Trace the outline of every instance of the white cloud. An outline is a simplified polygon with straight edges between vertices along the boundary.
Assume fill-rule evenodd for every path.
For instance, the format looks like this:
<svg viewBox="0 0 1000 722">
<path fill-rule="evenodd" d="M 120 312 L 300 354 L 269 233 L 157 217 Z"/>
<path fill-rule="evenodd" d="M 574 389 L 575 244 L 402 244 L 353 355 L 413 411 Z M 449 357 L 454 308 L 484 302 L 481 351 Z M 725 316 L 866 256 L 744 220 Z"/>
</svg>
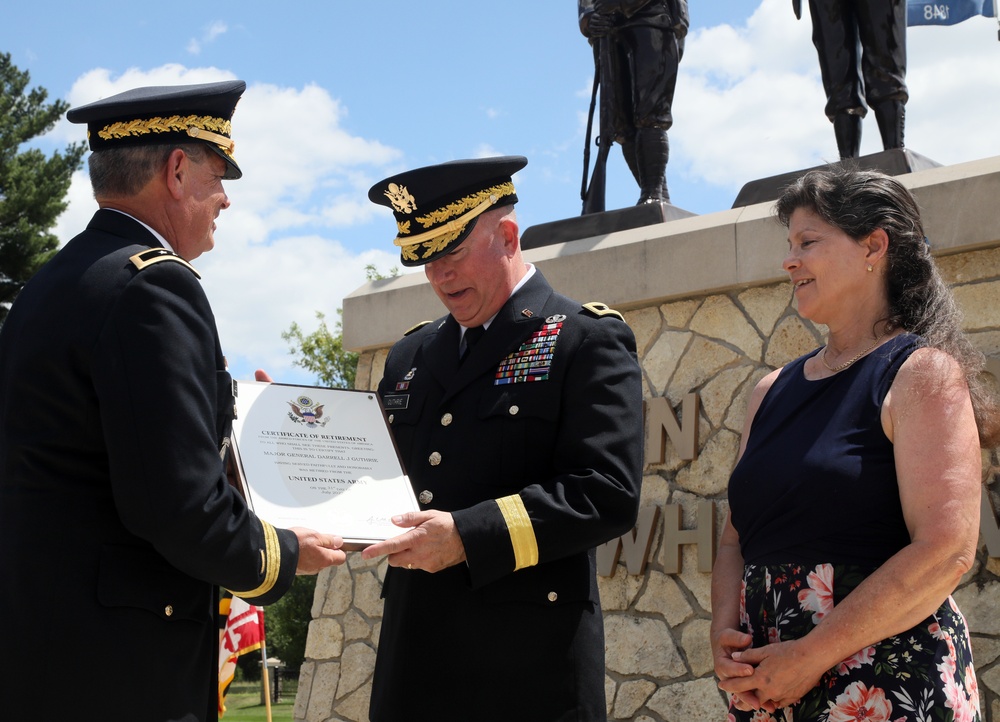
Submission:
<svg viewBox="0 0 1000 722">
<path fill-rule="evenodd" d="M 214 40 L 219 36 L 226 33 L 228 29 L 228 27 L 226 23 L 222 21 L 215 21 L 206 29 L 205 38 L 208 42 Z"/>
<path fill-rule="evenodd" d="M 212 42 L 219 36 L 227 32 L 228 26 L 223 21 L 216 21 L 208 26 L 200 39 L 192 38 L 188 43 L 186 49 L 189 54 L 198 55 L 201 51 L 203 45 Z"/>
<path fill-rule="evenodd" d="M 256 225 L 270 232 L 313 224 L 328 226 L 333 223 L 348 225 L 366 222 L 374 216 L 375 207 L 365 200 L 368 187 L 379 179 L 366 171 L 372 167 L 382 168 L 401 156 L 399 150 L 351 134 L 340 126 L 346 114 L 339 101 L 317 85 L 309 85 L 302 89 L 282 88 L 272 85 L 254 85 L 249 88 L 237 107 L 233 122 L 237 158 L 245 176 L 229 190 L 234 204 L 253 211 Z"/>
<path fill-rule="evenodd" d="M 66 210 L 59 217 L 53 231 L 63 244 L 82 231 L 97 208 L 86 169 L 74 173 L 70 187 L 66 197 L 68 205 Z"/>
<path fill-rule="evenodd" d="M 910 99 L 906 107 L 906 145 L 943 165 L 1000 155 L 1000 135 L 996 131 L 996 120 L 1000 115 L 1000 75 L 996 72 L 999 48 L 996 20 L 974 18 L 949 28 L 930 26 L 910 28 L 908 39 L 908 84 Z"/>
<path fill-rule="evenodd" d="M 733 191 L 748 181 L 837 160 L 837 151 L 832 127 L 824 114 L 825 99 L 807 10 L 801 20 L 796 20 L 786 0 L 763 0 L 744 26 L 719 25 L 689 35 L 675 96 L 672 169 L 689 176 Z M 906 147 L 938 162 L 948 164 L 1000 154 L 1000 136 L 990 129 L 1000 113 L 1000 76 L 995 72 L 997 48 L 995 22 L 981 17 L 952 27 L 915 27 L 908 30 L 908 86 L 910 90 L 906 124 Z M 871 113 L 864 123 L 862 155 L 882 150 L 877 126 Z"/>
<path fill-rule="evenodd" d="M 325 312 L 331 329 L 336 319 L 335 309 L 341 307 L 343 297 L 364 283 L 366 265 L 372 263 L 384 271 L 398 263 L 398 255 L 380 250 L 353 254 L 337 242 L 321 236 L 287 237 L 274 240 L 266 246 L 252 246 L 230 230 L 225 213 L 220 218 L 216 249 L 196 261 L 218 322 L 224 349 L 234 375 L 248 379 L 255 368 L 265 368 L 277 381 L 312 381 L 291 367 L 292 359 L 280 334 L 296 321 L 307 333 L 316 327 L 315 311 Z"/>
<path fill-rule="evenodd" d="M 499 152 L 495 147 L 487 143 L 480 143 L 475 149 L 472 157 L 477 158 L 486 158 L 503 155 L 503 153 Z"/>
</svg>

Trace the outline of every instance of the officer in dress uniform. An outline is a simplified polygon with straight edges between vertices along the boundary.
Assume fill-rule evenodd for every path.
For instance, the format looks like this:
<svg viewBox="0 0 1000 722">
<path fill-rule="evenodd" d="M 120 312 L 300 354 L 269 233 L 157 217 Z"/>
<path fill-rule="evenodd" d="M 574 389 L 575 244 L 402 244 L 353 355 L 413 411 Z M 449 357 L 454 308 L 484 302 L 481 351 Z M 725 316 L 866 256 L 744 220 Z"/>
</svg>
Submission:
<svg viewBox="0 0 1000 722">
<path fill-rule="evenodd" d="M 422 508 L 394 520 L 409 531 L 364 550 L 365 559 L 387 554 L 389 567 L 383 584 L 384 612 L 369 711 L 373 722 L 404 720 L 545 722 L 605 719 L 603 621 L 596 580 L 594 547 L 633 528 L 637 514 L 641 475 L 641 388 L 634 336 L 620 314 L 599 303 L 582 304 L 555 293 L 537 269 L 522 260 L 514 204 L 517 200 L 511 176 L 527 162 L 518 156 L 451 162 L 402 173 L 374 185 L 368 197 L 394 210 L 403 265 L 420 266 L 450 314 L 412 330 L 391 348 L 379 390 L 405 467 Z"/>
<path fill-rule="evenodd" d="M 246 84 L 231 81 L 189 86 L 138 88 L 70 111 L 68 120 L 88 125 L 91 181 L 100 207 L 85 230 L 55 255 L 20 292 L 0 332 L 0 615 L 6 629 L 0 673 L 4 685 L 3 718 L 23 720 L 88 719 L 106 722 L 200 721 L 217 719 L 219 585 L 258 605 L 275 601 L 289 588 L 296 572 L 311 573 L 344 560 L 340 538 L 304 529 L 277 529 L 254 516 L 226 478 L 224 460 L 234 403 L 214 318 L 191 261 L 212 247 L 216 216 L 230 205 L 221 181 L 242 176 L 232 151 L 231 116 Z"/>
</svg>

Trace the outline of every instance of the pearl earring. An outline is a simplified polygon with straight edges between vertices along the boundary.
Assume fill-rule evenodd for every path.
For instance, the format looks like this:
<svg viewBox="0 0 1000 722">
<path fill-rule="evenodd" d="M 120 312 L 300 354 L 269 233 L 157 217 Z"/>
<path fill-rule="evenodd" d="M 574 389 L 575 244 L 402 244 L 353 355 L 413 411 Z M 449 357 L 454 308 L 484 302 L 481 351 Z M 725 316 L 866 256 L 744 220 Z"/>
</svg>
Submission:
<svg viewBox="0 0 1000 722">
<path fill-rule="evenodd" d="M 867 270 L 868 272 L 872 272 L 873 271 L 873 267 L 871 264 L 867 264 Z"/>
</svg>

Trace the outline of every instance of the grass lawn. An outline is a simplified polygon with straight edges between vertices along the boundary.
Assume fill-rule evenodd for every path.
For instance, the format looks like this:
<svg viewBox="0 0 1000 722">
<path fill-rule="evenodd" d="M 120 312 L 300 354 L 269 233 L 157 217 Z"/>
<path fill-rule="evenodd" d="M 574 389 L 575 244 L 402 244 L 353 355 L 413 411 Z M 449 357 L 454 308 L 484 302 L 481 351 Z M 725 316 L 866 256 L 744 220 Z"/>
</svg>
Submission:
<svg viewBox="0 0 1000 722">
<path fill-rule="evenodd" d="M 261 689 L 260 682 L 241 682 L 232 683 L 226 698 L 226 711 L 221 719 L 225 722 L 267 722 L 267 713 L 265 705 L 261 704 Z M 287 680 L 284 684 L 281 701 L 271 705 L 271 722 L 292 722 L 297 680 Z"/>
</svg>

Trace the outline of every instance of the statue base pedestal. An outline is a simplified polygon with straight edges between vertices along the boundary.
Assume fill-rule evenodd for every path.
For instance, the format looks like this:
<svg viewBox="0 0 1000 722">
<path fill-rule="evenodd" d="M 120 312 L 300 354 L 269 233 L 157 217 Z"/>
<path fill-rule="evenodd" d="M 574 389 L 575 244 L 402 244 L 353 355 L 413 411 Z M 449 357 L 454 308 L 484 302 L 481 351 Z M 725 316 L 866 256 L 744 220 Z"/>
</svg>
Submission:
<svg viewBox="0 0 1000 722">
<path fill-rule="evenodd" d="M 942 165 L 908 149 L 904 148 L 886 150 L 846 161 L 848 165 L 861 170 L 877 170 L 892 176 L 901 175 Z M 780 195 L 782 190 L 810 170 L 814 170 L 843 165 L 845 161 L 837 162 L 782 174 L 749 182 L 742 187 L 732 207 L 736 208 L 776 200 Z"/>
<path fill-rule="evenodd" d="M 610 234 L 616 232 L 698 215 L 665 202 L 638 205 L 617 210 L 594 213 L 572 218 L 540 224 L 525 229 L 521 236 L 521 248 L 525 250 L 554 244 Z"/>
</svg>

